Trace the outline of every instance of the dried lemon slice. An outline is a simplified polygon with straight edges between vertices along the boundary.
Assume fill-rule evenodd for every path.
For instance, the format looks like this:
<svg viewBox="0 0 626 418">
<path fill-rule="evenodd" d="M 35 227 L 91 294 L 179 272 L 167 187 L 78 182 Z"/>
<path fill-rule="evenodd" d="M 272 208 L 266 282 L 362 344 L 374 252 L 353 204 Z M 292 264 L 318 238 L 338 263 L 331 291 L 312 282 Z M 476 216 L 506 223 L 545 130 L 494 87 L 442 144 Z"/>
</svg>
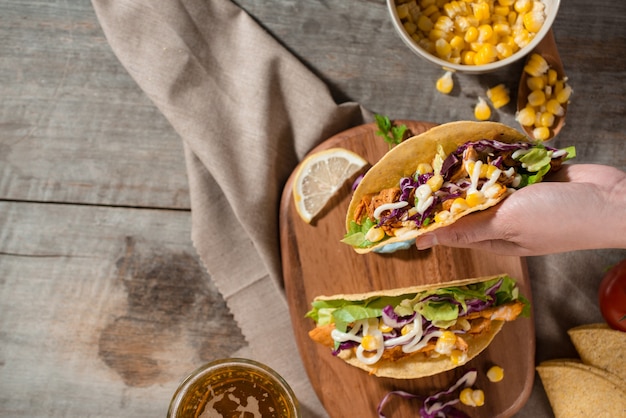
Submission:
<svg viewBox="0 0 626 418">
<path fill-rule="evenodd" d="M 331 148 L 310 155 L 302 161 L 296 173 L 293 185 L 293 195 L 296 209 L 301 218 L 308 223 L 318 214 L 322 211 L 327 203 L 349 178 L 354 175 L 366 165 L 367 161 L 357 154 L 344 148 Z"/>
</svg>

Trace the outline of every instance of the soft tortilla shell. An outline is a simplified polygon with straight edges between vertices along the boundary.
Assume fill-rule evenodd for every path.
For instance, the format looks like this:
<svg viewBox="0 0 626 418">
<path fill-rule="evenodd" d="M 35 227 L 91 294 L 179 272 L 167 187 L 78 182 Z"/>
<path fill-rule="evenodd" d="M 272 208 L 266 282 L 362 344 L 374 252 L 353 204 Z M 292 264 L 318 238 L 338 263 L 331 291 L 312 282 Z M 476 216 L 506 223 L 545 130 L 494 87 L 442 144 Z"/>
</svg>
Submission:
<svg viewBox="0 0 626 418">
<path fill-rule="evenodd" d="M 584 364 L 576 360 L 569 360 L 554 360 L 543 362 L 536 367 L 556 418 L 601 417 L 617 417 L 626 416 L 626 393 L 623 388 L 624 382 L 601 369 Z"/>
<path fill-rule="evenodd" d="M 527 137 L 518 131 L 500 123 L 489 122 L 459 121 L 444 124 L 434 127 L 423 133 L 408 139 L 399 144 L 386 154 L 366 173 L 353 194 L 346 216 L 346 231 L 348 231 L 356 209 L 363 197 L 372 193 L 377 193 L 386 188 L 396 187 L 402 177 L 412 176 L 420 163 L 432 163 L 440 145 L 443 149 L 447 156 L 464 143 L 478 141 L 482 139 L 490 139 L 508 143 L 529 141 Z M 355 248 L 357 253 L 366 253 L 388 244 L 411 240 L 424 233 L 453 223 L 461 217 L 475 211 L 483 210 L 495 205 L 507 195 L 503 195 L 499 198 L 488 201 L 452 218 L 444 223 L 431 224 L 427 227 L 412 231 L 400 237 L 393 237 L 367 249 Z"/>
<path fill-rule="evenodd" d="M 606 324 L 601 323 L 597 324 L 590 324 L 577 327 L 568 330 L 568 334 L 578 353 L 583 363 L 594 366 L 607 371 L 619 377 L 624 380 L 626 386 L 626 333 L 621 331 L 612 329 Z"/>
<path fill-rule="evenodd" d="M 448 357 L 435 358 L 423 358 L 421 354 L 406 357 L 396 361 L 382 360 L 371 366 L 360 362 L 352 350 L 346 350 L 339 354 L 342 359 L 352 365 L 380 377 L 387 377 L 399 379 L 409 379 L 429 376 L 459 367 L 475 357 L 486 348 L 503 326 L 503 321 L 492 321 L 490 329 L 478 335 L 463 337 L 468 344 L 467 361 L 457 364 L 453 364 Z M 335 300 L 342 299 L 350 301 L 360 301 L 375 297 L 386 296 L 390 297 L 416 293 L 439 288 L 455 287 L 497 279 L 504 275 L 495 275 L 476 278 L 462 279 L 439 284 L 408 287 L 389 290 L 355 294 L 339 294 L 331 296 L 318 296 L 314 300 Z"/>
</svg>

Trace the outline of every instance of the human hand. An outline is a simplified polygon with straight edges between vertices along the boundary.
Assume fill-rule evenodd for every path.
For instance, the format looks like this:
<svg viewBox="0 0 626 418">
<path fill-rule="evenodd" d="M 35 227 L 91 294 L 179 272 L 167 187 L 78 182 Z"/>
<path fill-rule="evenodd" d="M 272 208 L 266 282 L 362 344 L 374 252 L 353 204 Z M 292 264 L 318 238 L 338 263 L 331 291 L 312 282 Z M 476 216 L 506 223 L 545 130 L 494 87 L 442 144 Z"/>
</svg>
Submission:
<svg viewBox="0 0 626 418">
<path fill-rule="evenodd" d="M 453 224 L 418 237 L 416 244 L 418 249 L 425 249 L 437 245 L 480 249 L 507 255 L 529 256 L 586 249 L 611 248 L 626 248 L 626 173 L 614 167 L 589 164 L 573 164 L 564 166 L 543 182 L 529 186 L 516 191 L 495 207 L 463 217 Z"/>
</svg>

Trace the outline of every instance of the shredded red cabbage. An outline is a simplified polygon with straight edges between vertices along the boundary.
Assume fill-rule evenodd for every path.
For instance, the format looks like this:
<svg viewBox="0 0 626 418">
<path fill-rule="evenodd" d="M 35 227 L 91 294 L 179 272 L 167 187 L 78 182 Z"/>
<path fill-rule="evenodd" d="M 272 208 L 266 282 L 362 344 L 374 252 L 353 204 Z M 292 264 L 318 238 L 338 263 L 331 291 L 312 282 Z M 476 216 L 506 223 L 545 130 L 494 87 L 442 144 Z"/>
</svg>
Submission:
<svg viewBox="0 0 626 418">
<path fill-rule="evenodd" d="M 422 405 L 419 412 L 421 418 L 470 418 L 467 414 L 453 407 L 459 400 L 460 389 L 473 386 L 477 377 L 477 371 L 474 369 L 470 369 L 451 386 L 447 389 L 429 396 L 420 395 L 398 390 L 387 393 L 380 402 L 377 408 L 378 418 L 386 418 L 383 412 L 383 408 L 392 396 L 398 396 L 405 399 L 417 399 L 421 401 Z"/>
<path fill-rule="evenodd" d="M 382 318 L 384 323 L 388 326 L 395 329 L 400 328 L 413 321 L 415 317 L 416 313 L 415 312 L 411 315 L 401 317 L 395 313 L 393 305 L 388 305 L 382 309 Z"/>
</svg>

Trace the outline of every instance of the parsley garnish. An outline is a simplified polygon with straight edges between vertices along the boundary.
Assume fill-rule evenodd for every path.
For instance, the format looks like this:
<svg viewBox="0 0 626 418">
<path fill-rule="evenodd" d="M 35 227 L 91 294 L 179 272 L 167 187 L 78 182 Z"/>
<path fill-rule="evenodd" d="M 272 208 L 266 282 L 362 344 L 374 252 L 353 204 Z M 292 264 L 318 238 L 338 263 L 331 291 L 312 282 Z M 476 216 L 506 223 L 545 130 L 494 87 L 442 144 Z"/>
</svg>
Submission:
<svg viewBox="0 0 626 418">
<path fill-rule="evenodd" d="M 403 124 L 396 127 L 391 120 L 386 116 L 375 114 L 374 117 L 376 121 L 377 125 L 379 129 L 376 134 L 382 137 L 389 145 L 389 149 L 403 141 L 408 130 L 407 126 Z"/>
</svg>

